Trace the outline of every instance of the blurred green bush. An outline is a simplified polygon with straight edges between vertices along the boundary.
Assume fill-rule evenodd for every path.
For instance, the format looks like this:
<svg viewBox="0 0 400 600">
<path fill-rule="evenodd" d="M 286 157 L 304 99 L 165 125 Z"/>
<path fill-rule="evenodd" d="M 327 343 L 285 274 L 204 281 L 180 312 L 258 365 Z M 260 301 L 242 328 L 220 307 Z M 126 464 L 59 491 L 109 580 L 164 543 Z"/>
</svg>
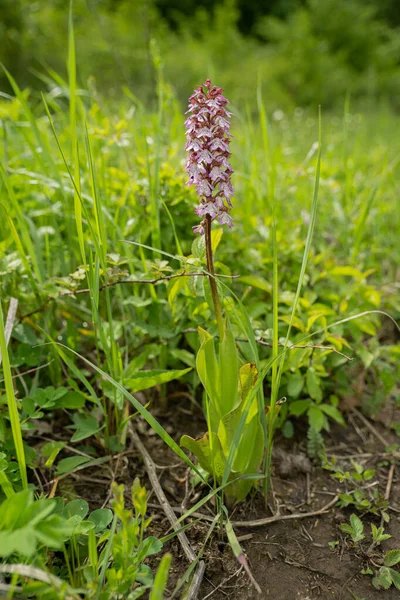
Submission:
<svg viewBox="0 0 400 600">
<path fill-rule="evenodd" d="M 235 103 L 252 103 L 257 85 L 261 83 L 271 109 L 322 104 L 325 109 L 342 104 L 348 91 L 354 98 L 373 104 L 384 101 L 397 107 L 400 88 L 400 38 L 397 27 L 400 17 L 393 0 L 382 2 L 375 0 L 288 0 L 260 1 L 224 0 L 220 2 L 157 0 L 75 0 L 73 9 L 77 44 L 79 75 L 82 85 L 99 90 L 112 98 L 124 84 L 142 101 L 150 102 L 154 95 L 156 72 L 154 60 L 161 61 L 165 78 L 183 101 L 193 86 L 210 76 L 229 89 L 230 96 Z M 13 74 L 21 86 L 38 87 L 39 79 L 52 69 L 60 73 L 65 72 L 68 25 L 68 4 L 63 0 L 18 0 L 1 0 L 0 23 L 0 60 Z M 0 81 L 2 91 L 9 91 L 4 76 Z"/>
</svg>

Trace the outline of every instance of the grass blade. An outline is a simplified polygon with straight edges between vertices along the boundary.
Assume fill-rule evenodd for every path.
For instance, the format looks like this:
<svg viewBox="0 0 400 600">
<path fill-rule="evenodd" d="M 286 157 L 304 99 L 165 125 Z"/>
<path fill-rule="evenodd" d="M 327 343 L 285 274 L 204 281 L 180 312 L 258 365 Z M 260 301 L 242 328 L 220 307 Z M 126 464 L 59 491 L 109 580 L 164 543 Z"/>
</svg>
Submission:
<svg viewBox="0 0 400 600">
<path fill-rule="evenodd" d="M 86 264 L 85 250 L 82 219 L 82 207 L 80 197 L 80 169 L 78 149 L 76 109 L 76 62 L 75 45 L 73 21 L 73 0 L 70 1 L 69 18 L 68 70 L 69 82 L 69 112 L 71 137 L 72 155 L 74 170 L 74 179 L 75 183 L 74 192 L 74 209 L 78 238 L 81 254 L 83 264 Z"/>
<path fill-rule="evenodd" d="M 27 489 L 28 485 L 26 463 L 22 437 L 18 408 L 14 390 L 8 353 L 2 307 L 0 302 L 0 347 L 2 358 L 3 369 L 5 384 L 7 402 L 14 444 L 22 483 L 23 488 Z"/>
<path fill-rule="evenodd" d="M 163 556 L 163 557 L 157 570 L 152 589 L 150 593 L 149 600 L 163 600 L 168 577 L 169 570 L 171 563 L 172 559 L 172 555 L 168 553 Z"/>
</svg>

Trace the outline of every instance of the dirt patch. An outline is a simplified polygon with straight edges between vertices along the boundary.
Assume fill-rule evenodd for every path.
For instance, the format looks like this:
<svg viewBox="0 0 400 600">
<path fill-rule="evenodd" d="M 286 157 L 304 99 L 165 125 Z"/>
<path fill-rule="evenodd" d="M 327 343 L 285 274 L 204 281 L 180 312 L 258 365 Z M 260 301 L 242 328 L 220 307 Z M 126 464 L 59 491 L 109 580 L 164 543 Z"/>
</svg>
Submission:
<svg viewBox="0 0 400 600">
<path fill-rule="evenodd" d="M 260 598 L 275 600 L 310 600 L 315 598 L 341 600 L 393 600 L 400 597 L 398 590 L 377 591 L 372 585 L 372 576 L 360 574 L 362 570 L 379 564 L 383 553 L 378 550 L 373 556 L 366 554 L 370 541 L 370 523 L 380 526 L 380 517 L 367 513 L 363 518 L 367 540 L 360 546 L 355 546 L 341 531 L 339 525 L 348 520 L 355 508 L 339 508 L 335 505 L 325 514 L 312 517 L 278 521 L 259 527 L 234 526 L 252 572 L 262 591 L 261 595 L 257 594 L 246 573 L 240 567 L 225 539 L 219 537 L 215 529 L 204 551 L 206 570 L 198 598 L 246 600 Z M 304 437 L 296 442 L 277 439 L 270 506 L 266 509 L 261 494 L 256 493 L 232 511 L 231 521 L 250 521 L 274 515 L 288 515 L 316 511 L 331 501 L 337 493 L 345 492 L 345 486 L 319 465 L 311 463 L 306 456 Z M 375 469 L 375 474 L 366 489 L 378 489 L 382 497 L 386 492 L 390 463 L 379 438 L 360 420 L 354 418 L 346 428 L 334 428 L 327 441 L 328 455 L 337 457 L 338 463 L 345 469 L 352 469 L 351 461 L 355 460 L 366 469 Z M 143 423 L 138 425 L 140 436 L 157 467 L 160 482 L 172 506 L 177 509 L 184 503 L 188 507 L 194 504 L 204 492 L 189 485 L 187 469 L 153 432 Z M 170 526 L 152 491 L 140 456 L 131 447 L 111 469 L 117 482 L 126 484 L 128 501 L 130 484 L 137 475 L 150 491 L 149 504 L 153 520 L 151 533 L 161 536 L 166 534 Z M 200 411 L 191 416 L 183 404 L 177 403 L 172 414 L 158 414 L 157 418 L 178 442 L 181 432 L 199 434 L 205 427 Z M 91 484 L 90 478 L 110 479 L 110 471 L 93 472 L 89 469 L 78 474 L 73 481 L 75 492 L 89 499 L 93 508 L 103 505 L 109 498 L 109 486 Z M 390 491 L 389 509 L 390 523 L 384 529 L 393 537 L 384 544 L 384 551 L 400 547 L 400 483 L 395 469 Z M 176 538 L 164 547 L 174 555 L 168 586 L 170 593 L 189 566 L 178 542 Z M 203 546 L 210 524 L 206 521 L 196 523 L 186 532 L 194 551 L 198 553 Z M 378 431 L 390 443 L 396 442 L 393 433 L 381 422 L 375 424 Z M 212 516 L 214 508 L 210 505 L 201 509 L 206 516 Z"/>
</svg>

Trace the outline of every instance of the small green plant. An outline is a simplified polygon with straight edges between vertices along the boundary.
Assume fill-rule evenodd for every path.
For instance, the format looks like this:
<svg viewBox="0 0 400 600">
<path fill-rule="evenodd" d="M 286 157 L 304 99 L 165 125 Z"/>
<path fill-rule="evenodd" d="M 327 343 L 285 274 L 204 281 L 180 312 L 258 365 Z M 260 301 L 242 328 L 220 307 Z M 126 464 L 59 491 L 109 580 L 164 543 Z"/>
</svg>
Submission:
<svg viewBox="0 0 400 600">
<path fill-rule="evenodd" d="M 159 552 L 163 544 L 159 539 L 153 536 L 144 537 L 152 518 L 146 518 L 147 506 L 147 494 L 145 488 L 141 486 L 139 480 L 135 479 L 131 491 L 131 499 L 135 511 L 130 510 L 125 507 L 124 486 L 114 484 L 113 489 L 114 500 L 113 501 L 114 517 L 119 523 L 115 531 L 111 530 L 107 545 L 110 550 L 110 563 L 104 575 L 104 571 L 93 570 L 93 564 L 91 572 L 95 576 L 96 588 L 101 589 L 100 598 L 107 599 L 121 596 L 126 597 L 139 598 L 152 587 L 153 575 L 149 566 L 143 563 L 146 558 Z"/>
<path fill-rule="evenodd" d="M 371 529 L 372 541 L 375 546 L 380 544 L 384 541 L 389 540 L 392 536 L 389 534 L 385 534 L 384 532 L 384 528 L 383 526 L 377 527 L 372 523 L 371 524 Z"/>
<path fill-rule="evenodd" d="M 325 459 L 323 463 L 325 469 L 331 472 L 333 477 L 345 486 L 346 491 L 339 494 L 339 505 L 343 507 L 353 507 L 362 514 L 369 513 L 383 518 L 385 522 L 388 522 L 389 516 L 387 512 L 388 502 L 376 487 L 370 487 L 368 482 L 371 482 L 375 475 L 375 469 L 366 469 L 360 464 L 352 460 L 351 462 L 353 469 L 349 470 L 338 465 L 334 457 L 329 460 Z"/>
<path fill-rule="evenodd" d="M 156 537 L 144 535 L 152 519 L 146 518 L 147 506 L 146 491 L 137 478 L 132 485 L 131 496 L 134 512 L 125 508 L 124 486 L 113 485 L 113 509 L 97 509 L 90 513 L 87 501 L 77 498 L 64 505 L 61 498 L 35 500 L 31 489 L 14 493 L 0 505 L 0 557 L 10 562 L 33 561 L 37 567 L 48 570 L 55 575 L 35 582 L 22 580 L 25 592 L 52 596 L 53 582 L 56 599 L 56 590 L 62 587 L 72 596 L 76 588 L 88 600 L 111 600 L 117 596 L 133 600 L 141 597 L 150 590 L 154 599 L 162 600 L 171 559 L 171 555 L 165 555 L 161 562 L 155 580 L 151 569 L 145 562 L 148 557 L 160 552 L 164 543 Z M 59 560 L 64 555 L 65 567 Z"/>
<path fill-rule="evenodd" d="M 205 411 L 207 418 L 208 431 L 202 438 L 194 439 L 186 435 L 181 438 L 181 445 L 189 449 L 198 458 L 200 466 L 215 477 L 216 483 L 222 483 L 228 466 L 229 480 L 248 474 L 257 473 L 263 454 L 263 432 L 258 414 L 257 398 L 252 394 L 258 378 L 258 371 L 254 364 L 247 363 L 239 367 L 239 360 L 235 341 L 230 327 L 226 323 L 224 337 L 219 345 L 219 356 L 217 360 L 213 338 L 205 330 L 199 329 L 201 344 L 196 361 L 197 371 L 205 390 Z M 228 499 L 238 501 L 246 496 L 252 485 L 251 481 L 242 480 L 229 485 L 225 491 Z M 245 418 L 245 425 L 240 440 L 236 440 L 239 423 Z M 228 464 L 233 444 L 236 444 L 237 449 L 232 465 Z"/>
<path fill-rule="evenodd" d="M 400 591 L 400 572 L 392 567 L 394 567 L 400 563 L 400 550 L 394 549 L 389 551 L 384 555 L 383 564 L 376 573 L 372 581 L 373 585 L 378 589 L 388 590 L 393 584 L 396 589 Z"/>
<path fill-rule="evenodd" d="M 356 544 L 360 542 L 365 538 L 364 531 L 364 526 L 360 518 L 356 515 L 352 514 L 350 518 L 350 523 L 345 523 L 340 525 L 340 529 L 345 533 L 351 536 L 352 541 Z"/>
<path fill-rule="evenodd" d="M 363 553 L 371 566 L 368 566 L 362 570 L 362 574 L 370 575 L 374 575 L 372 582 L 377 589 L 388 589 L 393 585 L 400 591 L 400 572 L 392 568 L 400 563 L 400 550 L 396 549 L 389 550 L 381 557 L 376 558 L 373 550 L 383 542 L 391 538 L 391 534 L 385 534 L 383 526 L 377 527 L 371 522 L 371 533 L 372 541 L 370 545 Z M 355 545 L 360 546 L 365 538 L 364 531 L 364 526 L 360 518 L 353 513 L 350 517 L 350 523 L 345 523 L 340 525 L 340 530 L 349 535 Z M 377 560 L 383 564 L 377 570 L 372 568 L 377 566 Z M 330 544 L 335 544 L 337 542 L 331 542 Z M 331 545 L 331 549 L 335 548 Z"/>
</svg>

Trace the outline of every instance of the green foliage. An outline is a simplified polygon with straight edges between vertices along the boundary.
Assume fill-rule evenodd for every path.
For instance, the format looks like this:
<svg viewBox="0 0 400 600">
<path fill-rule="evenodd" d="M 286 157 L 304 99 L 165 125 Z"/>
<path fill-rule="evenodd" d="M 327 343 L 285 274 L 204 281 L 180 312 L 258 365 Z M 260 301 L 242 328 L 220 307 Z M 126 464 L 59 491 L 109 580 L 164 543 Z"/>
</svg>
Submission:
<svg viewBox="0 0 400 600">
<path fill-rule="evenodd" d="M 312 427 L 309 427 L 307 434 L 307 452 L 310 458 L 317 459 L 315 458 L 322 459 L 325 457 L 325 446 L 323 437 L 320 432 Z"/>
<path fill-rule="evenodd" d="M 398 590 L 400 590 L 400 571 L 390 568 L 400 563 L 400 550 L 393 549 L 389 551 L 384 555 L 383 564 L 375 575 L 372 581 L 373 585 L 378 589 L 388 590 L 392 585 Z"/>
<path fill-rule="evenodd" d="M 364 527 L 362 522 L 358 516 L 353 513 L 350 518 L 350 524 L 345 523 L 340 525 L 340 529 L 344 532 L 351 536 L 352 539 L 355 544 L 358 543 L 365 538 L 364 532 Z"/>
<path fill-rule="evenodd" d="M 0 555 L 4 558 L 17 554 L 30 559 L 36 552 L 39 545 L 43 544 L 54 549 L 62 549 L 64 541 L 73 533 L 73 525 L 62 519 L 59 515 L 55 514 L 56 500 L 43 499 L 34 501 L 33 492 L 28 489 L 11 496 L 0 505 L 0 515 L 1 519 L 0 532 Z"/>
<path fill-rule="evenodd" d="M 244 475 L 256 474 L 261 463 L 264 448 L 262 427 L 258 407 L 257 398 L 253 391 L 257 382 L 258 372 L 255 364 L 247 363 L 239 367 L 239 358 L 231 327 L 226 320 L 224 338 L 220 341 L 218 359 L 216 355 L 213 337 L 200 327 L 199 330 L 201 343 L 196 360 L 197 373 L 205 389 L 205 412 L 209 431 L 202 437 L 196 440 L 185 434 L 181 439 L 181 445 L 195 454 L 201 467 L 219 484 L 223 483 L 227 472 L 229 481 Z M 250 480 L 242 480 L 230 484 L 224 491 L 229 501 L 241 501 L 247 494 L 254 483 Z M 236 450 L 231 458 L 232 447 Z M 236 439 L 239 431 L 239 440 Z"/>
<path fill-rule="evenodd" d="M 377 527 L 372 523 L 371 522 L 371 527 L 372 539 L 374 544 L 378 545 L 392 537 L 390 534 L 386 534 L 385 535 L 383 526 Z"/>
<path fill-rule="evenodd" d="M 162 548 L 162 541 L 152 536 L 144 536 L 151 520 L 146 517 L 147 508 L 146 491 L 136 479 L 132 487 L 132 502 L 135 514 L 125 508 L 124 486 L 113 486 L 114 501 L 113 505 L 114 513 L 109 509 L 97 509 L 90 513 L 88 503 L 82 499 L 75 499 L 64 505 L 61 498 L 35 500 L 32 490 L 25 490 L 17 493 L 0 504 L 0 556 L 11 561 L 29 560 L 41 568 L 45 567 L 64 577 L 65 582 L 54 576 L 54 587 L 50 576 L 47 584 L 27 582 L 22 578 L 21 582 L 26 593 L 45 594 L 50 598 L 57 597 L 57 588 L 63 585 L 72 592 L 75 587 L 84 598 L 91 599 L 110 600 L 120 594 L 132 599 L 142 597 L 150 588 L 153 600 L 162 600 L 167 580 L 171 558 L 168 554 L 163 557 L 154 581 L 151 569 L 145 562 L 146 558 L 158 553 Z M 67 567 L 60 570 L 59 558 L 55 551 L 63 551 Z"/>
<path fill-rule="evenodd" d="M 321 2 L 291 11 L 286 21 L 267 21 L 263 35 L 275 28 L 268 45 L 238 34 L 235 6 L 217 7 L 213 18 L 199 13 L 193 26 L 168 32 L 150 7 L 148 17 L 156 43 L 134 35 L 148 3 L 117 2 L 110 13 L 105 2 L 99 10 L 104 30 L 121 41 L 121 64 L 136 84 L 120 92 L 114 57 L 104 39 L 93 34 L 99 23 L 78 0 L 74 10 L 75 33 L 69 32 L 68 79 L 48 68 L 41 81 L 45 103 L 32 91 L 20 89 L 11 73 L 8 78 L 13 96 L 1 96 L 0 198 L 0 292 L 4 314 L 12 296 L 19 300 L 19 308 L 0 375 L 0 499 L 19 506 L 25 461 L 31 489 L 18 519 L 1 529 L 7 561 L 26 562 L 60 577 L 61 584 L 87 598 L 139 597 L 150 592 L 155 599 L 163 595 L 170 558 L 163 558 L 155 580 L 146 558 L 161 550 L 162 542 L 148 535 L 146 493 L 137 481 L 132 491 L 133 511 L 125 505 L 121 488 L 115 488 L 114 511 L 90 511 L 85 499 L 36 499 L 34 469 L 48 481 L 57 476 L 67 491 L 74 472 L 104 464 L 126 448 L 127 424 L 139 414 L 204 483 L 204 478 L 153 414 L 160 403 L 164 411 L 190 413 L 203 394 L 208 433 L 199 439 L 184 437 L 182 441 L 232 501 L 241 500 L 255 483 L 266 441 L 265 428 L 280 428 L 288 438 L 295 437 L 306 419 L 308 455 L 325 461 L 324 435 L 336 424 L 343 425 L 343 409 L 359 401 L 372 417 L 393 397 L 399 378 L 399 351 L 394 324 L 378 310 L 400 317 L 396 272 L 400 261 L 396 119 L 390 112 L 358 113 L 347 98 L 343 117 L 324 113 L 321 169 L 316 169 L 318 125 L 314 113 L 291 107 L 314 102 L 328 92 L 333 103 L 347 91 L 350 74 L 353 96 L 373 99 L 398 88 L 398 75 L 393 63 L 398 43 L 365 6 L 350 38 L 355 4 L 339 2 L 331 20 Z M 217 329 L 205 272 L 204 240 L 192 237 L 194 194 L 183 177 L 183 110 L 178 100 L 204 78 L 204 68 L 235 98 L 232 147 L 235 172 L 234 227 L 230 232 L 214 227 L 212 242 L 222 308 L 230 324 L 225 337 L 216 344 Z M 65 3 L 38 3 L 25 12 L 28 53 L 34 40 L 38 61 L 51 51 L 50 67 L 64 61 L 67 36 Z M 375 474 L 355 464 L 342 469 L 332 464 L 332 473 L 344 489 L 339 502 L 364 516 L 369 513 L 387 519 L 387 502 L 375 488 L 366 488 Z M 60 594 L 46 584 L 16 578 L 29 595 Z M 382 582 L 396 582 L 396 565 L 383 564 Z M 387 540 L 387 533 L 371 524 L 373 545 Z M 253 123 L 257 68 L 260 123 Z M 313 193 L 316 171 L 320 180 L 318 218 Z M 97 68 L 103 78 L 82 85 Z M 95 87 L 107 86 L 107 99 Z M 152 78 L 155 73 L 158 84 L 155 98 Z M 201 502 L 208 502 L 216 494 L 210 491 Z M 365 49 L 368 35 L 376 46 Z M 55 28 L 61 35 L 47 37 Z"/>
<path fill-rule="evenodd" d="M 114 497 L 113 506 L 115 516 L 119 519 L 120 523 L 110 542 L 112 561 L 111 566 L 107 569 L 105 581 L 100 594 L 101 599 L 112 598 L 121 594 L 126 598 L 131 592 L 133 598 L 139 598 L 152 586 L 153 578 L 152 572 L 149 566 L 142 563 L 147 557 L 159 552 L 162 547 L 162 541 L 152 536 L 144 537 L 145 532 L 152 519 L 146 518 L 147 505 L 145 488 L 141 487 L 137 478 L 132 487 L 132 501 L 134 512 L 125 508 L 124 491 L 124 486 L 114 485 L 113 490 Z"/>
<path fill-rule="evenodd" d="M 377 488 L 366 485 L 375 477 L 375 469 L 366 469 L 360 464 L 352 460 L 353 471 L 346 470 L 338 465 L 335 459 L 329 461 L 325 459 L 324 464 L 324 468 L 332 472 L 332 477 L 345 485 L 348 491 L 339 494 L 339 505 L 343 507 L 353 506 L 359 513 L 364 514 L 369 513 L 381 517 L 385 522 L 389 522 L 389 516 L 387 512 L 388 502 Z M 348 485 L 354 489 L 348 490 Z"/>
<path fill-rule="evenodd" d="M 78 56 L 85 56 L 78 66 L 77 81 L 84 85 L 89 81 L 98 88 L 116 96 L 122 85 L 142 101 L 155 100 L 154 79 L 161 68 L 167 81 L 174 81 L 179 98 L 184 101 L 193 85 L 204 78 L 204 65 L 228 88 L 236 104 L 246 101 L 246 89 L 256 87 L 260 75 L 271 106 L 277 108 L 313 105 L 335 106 L 342 103 L 347 92 L 368 102 L 383 99 L 394 102 L 400 86 L 398 64 L 400 48 L 396 29 L 381 17 L 388 17 L 395 23 L 393 9 L 373 0 L 306 0 L 277 0 L 264 6 L 259 2 L 225 0 L 220 2 L 185 3 L 179 2 L 177 7 L 159 0 L 153 2 L 120 0 L 116 3 L 75 0 L 73 10 L 75 25 L 75 48 Z M 68 7 L 65 3 L 21 0 L 17 3 L 6 0 L 0 24 L 0 33 L 5 41 L 0 50 L 0 61 L 14 74 L 21 85 L 38 85 L 38 78 L 30 74 L 34 71 L 47 80 L 48 74 L 43 65 L 58 73 L 65 73 L 65 49 L 71 41 L 68 35 Z M 88 36 L 86 31 L 93 31 L 94 35 Z M 58 36 L 50 35 L 56 29 Z M 73 73 L 68 64 L 69 76 Z"/>
</svg>

